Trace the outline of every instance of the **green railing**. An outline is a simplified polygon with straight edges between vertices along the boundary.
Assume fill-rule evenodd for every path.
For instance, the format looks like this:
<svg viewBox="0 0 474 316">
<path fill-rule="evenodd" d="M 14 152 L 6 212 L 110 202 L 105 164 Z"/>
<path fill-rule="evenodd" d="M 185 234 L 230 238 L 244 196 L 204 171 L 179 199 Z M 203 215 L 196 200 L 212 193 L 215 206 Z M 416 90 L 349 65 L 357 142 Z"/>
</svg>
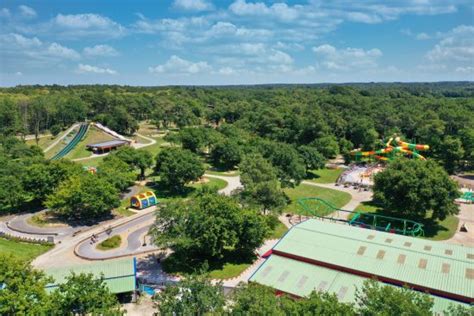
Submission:
<svg viewBox="0 0 474 316">
<path fill-rule="evenodd" d="M 322 199 L 318 198 L 298 198 L 298 203 L 306 213 L 311 216 L 338 221 L 345 222 L 351 225 L 366 228 L 400 234 L 404 235 L 408 235 L 416 237 L 424 235 L 423 224 L 407 219 L 393 217 L 371 213 L 350 211 L 341 209 Z M 348 213 L 347 219 L 331 216 L 335 212 Z"/>
</svg>

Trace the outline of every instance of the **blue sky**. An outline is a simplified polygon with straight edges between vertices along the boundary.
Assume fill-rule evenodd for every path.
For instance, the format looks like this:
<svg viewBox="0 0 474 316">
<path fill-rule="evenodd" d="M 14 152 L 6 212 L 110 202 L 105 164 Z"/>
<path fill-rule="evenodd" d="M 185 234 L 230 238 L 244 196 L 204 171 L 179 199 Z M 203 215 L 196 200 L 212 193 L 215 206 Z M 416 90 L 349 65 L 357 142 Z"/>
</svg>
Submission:
<svg viewBox="0 0 474 316">
<path fill-rule="evenodd" d="M 100 83 L 142 85 L 168 85 L 183 84 L 204 85 L 229 84 L 350 82 L 474 80 L 474 6 L 470 0 L 399 0 L 383 1 L 317 0 L 295 1 L 233 0 L 225 1 L 197 0 L 116 1 L 111 0 L 25 1 L 3 0 L 0 4 L 0 86 L 10 86 L 20 84 L 69 84 Z"/>
</svg>

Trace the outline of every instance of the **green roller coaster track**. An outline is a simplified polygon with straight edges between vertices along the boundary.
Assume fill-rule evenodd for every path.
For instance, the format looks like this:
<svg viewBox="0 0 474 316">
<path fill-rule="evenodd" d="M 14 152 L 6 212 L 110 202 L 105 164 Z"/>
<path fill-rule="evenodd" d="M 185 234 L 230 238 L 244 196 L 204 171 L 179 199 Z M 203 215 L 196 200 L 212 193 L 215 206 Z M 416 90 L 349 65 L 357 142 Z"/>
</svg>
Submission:
<svg viewBox="0 0 474 316">
<path fill-rule="evenodd" d="M 79 130 L 72 140 L 62 149 L 56 155 L 51 158 L 51 160 L 57 160 L 62 158 L 68 154 L 82 139 L 88 130 L 89 124 L 85 123 L 82 123 L 79 129 Z"/>
<path fill-rule="evenodd" d="M 298 203 L 307 214 L 311 216 L 338 221 L 345 222 L 351 225 L 382 231 L 417 237 L 424 236 L 423 224 L 408 219 L 398 218 L 370 213 L 350 211 L 341 209 L 322 199 L 318 198 L 298 198 Z M 335 212 L 340 212 L 353 214 L 351 218 L 346 220 L 327 216 L 327 215 Z"/>
</svg>

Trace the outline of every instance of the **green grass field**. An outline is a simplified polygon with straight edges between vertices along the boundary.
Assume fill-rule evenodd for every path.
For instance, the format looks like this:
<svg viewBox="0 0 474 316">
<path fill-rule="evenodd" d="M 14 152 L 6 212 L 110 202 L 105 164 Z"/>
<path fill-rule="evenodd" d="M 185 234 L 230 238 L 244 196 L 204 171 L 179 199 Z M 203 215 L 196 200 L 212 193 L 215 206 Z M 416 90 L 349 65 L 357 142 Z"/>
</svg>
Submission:
<svg viewBox="0 0 474 316">
<path fill-rule="evenodd" d="M 286 227 L 283 223 L 279 222 L 268 238 L 269 239 L 279 239 L 288 231 L 288 227 Z"/>
<path fill-rule="evenodd" d="M 335 183 L 337 179 L 342 173 L 345 170 L 342 168 L 333 169 L 323 168 L 325 169 L 313 170 L 309 170 L 308 173 L 308 180 L 312 182 L 319 183 Z"/>
<path fill-rule="evenodd" d="M 67 137 L 63 139 L 59 142 L 47 152 L 45 153 L 45 157 L 49 159 L 50 158 L 51 158 L 61 151 L 67 144 L 65 141 L 66 139 L 69 141 L 71 140 L 78 131 L 79 127 L 76 127 L 69 133 Z M 60 136 L 58 135 L 55 139 L 59 138 Z M 64 133 L 60 133 L 60 135 L 66 134 Z"/>
<path fill-rule="evenodd" d="M 37 244 L 22 242 L 0 238 L 0 254 L 13 255 L 21 259 L 29 261 L 46 252 L 54 247 L 53 245 L 41 244 Z"/>
<path fill-rule="evenodd" d="M 120 235 L 115 235 L 111 237 L 110 237 L 99 243 L 96 247 L 96 248 L 100 250 L 105 251 L 118 248 L 119 247 L 120 247 L 122 241 Z"/>
<path fill-rule="evenodd" d="M 441 221 L 439 220 L 431 220 L 431 214 L 427 212 L 427 216 L 423 219 L 413 219 L 416 221 L 424 225 L 424 238 L 437 241 L 450 239 L 456 232 L 458 226 L 459 220 L 456 216 L 449 216 L 445 219 Z M 356 207 L 355 211 L 370 213 L 378 213 L 382 215 L 386 214 L 393 217 L 397 217 L 388 213 L 381 207 L 377 205 L 372 202 L 363 202 Z"/>
<path fill-rule="evenodd" d="M 348 193 L 326 188 L 319 187 L 306 184 L 301 184 L 295 188 L 287 188 L 283 190 L 287 194 L 291 201 L 291 203 L 285 207 L 284 212 L 298 214 L 305 214 L 297 202 L 297 198 L 314 197 L 323 199 L 327 201 L 337 207 L 340 208 L 347 204 L 351 199 L 351 195 Z M 321 215 L 328 215 L 326 214 L 318 214 Z"/>
</svg>

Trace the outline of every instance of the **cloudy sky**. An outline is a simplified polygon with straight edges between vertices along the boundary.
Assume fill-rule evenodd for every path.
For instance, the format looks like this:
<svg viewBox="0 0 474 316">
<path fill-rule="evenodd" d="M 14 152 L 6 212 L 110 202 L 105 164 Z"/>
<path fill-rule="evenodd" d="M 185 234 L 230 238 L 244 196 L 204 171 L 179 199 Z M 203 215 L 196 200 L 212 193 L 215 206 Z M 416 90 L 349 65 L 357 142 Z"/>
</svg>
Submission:
<svg viewBox="0 0 474 316">
<path fill-rule="evenodd" d="M 392 0 L 388 1 L 314 0 L 284 1 L 244 0 L 177 0 L 119 1 L 115 0 L 21 1 L 2 0 L 0 4 L 0 86 L 10 86 L 20 84 L 54 84 L 107 83 L 138 85 L 163 85 L 186 84 L 204 85 L 225 84 L 347 82 L 474 80 L 474 4 L 469 0 Z"/>
</svg>

